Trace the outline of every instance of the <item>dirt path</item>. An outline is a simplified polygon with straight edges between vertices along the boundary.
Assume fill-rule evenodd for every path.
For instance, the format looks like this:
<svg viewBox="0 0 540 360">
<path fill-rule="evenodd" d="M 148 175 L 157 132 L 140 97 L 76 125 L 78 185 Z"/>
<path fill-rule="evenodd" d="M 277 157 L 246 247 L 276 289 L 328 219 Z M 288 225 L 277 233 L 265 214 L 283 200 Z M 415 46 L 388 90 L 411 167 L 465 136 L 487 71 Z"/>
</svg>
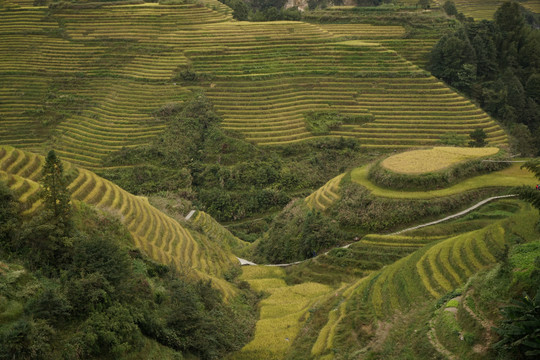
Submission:
<svg viewBox="0 0 540 360">
<path fill-rule="evenodd" d="M 513 194 L 511 195 L 507 195 L 497 196 L 491 197 L 481 201 L 474 205 L 460 212 L 446 217 L 442 219 L 419 225 L 401 230 L 397 232 L 392 233 L 389 235 L 396 235 L 408 231 L 436 224 L 452 219 L 462 216 L 493 200 L 518 196 Z M 305 260 L 291 263 L 275 264 L 261 264 L 267 266 L 282 267 L 286 267 L 298 264 L 311 259 L 307 259 Z M 245 259 L 237 258 L 241 265 L 258 265 L 254 263 Z M 189 220 L 195 211 L 193 209 L 186 218 L 186 220 Z M 339 247 L 342 248 L 347 248 L 353 243 Z M 327 254 L 328 252 L 324 253 Z"/>
<path fill-rule="evenodd" d="M 396 235 L 408 231 L 417 229 L 428 226 L 433 225 L 452 219 L 462 216 L 489 202 L 493 200 L 518 196 L 513 194 L 511 195 L 507 195 L 491 197 L 481 201 L 469 208 L 460 212 L 449 216 L 442 219 L 423 224 L 408 228 L 389 234 L 392 235 Z"/>
<path fill-rule="evenodd" d="M 430 328 L 427 334 L 428 338 L 429 341 L 434 348 L 442 355 L 448 359 L 453 360 L 457 360 L 457 358 L 448 350 L 441 344 L 436 335 L 435 329 L 434 326 L 433 320 L 432 318 L 429 322 L 429 326 Z"/>
</svg>

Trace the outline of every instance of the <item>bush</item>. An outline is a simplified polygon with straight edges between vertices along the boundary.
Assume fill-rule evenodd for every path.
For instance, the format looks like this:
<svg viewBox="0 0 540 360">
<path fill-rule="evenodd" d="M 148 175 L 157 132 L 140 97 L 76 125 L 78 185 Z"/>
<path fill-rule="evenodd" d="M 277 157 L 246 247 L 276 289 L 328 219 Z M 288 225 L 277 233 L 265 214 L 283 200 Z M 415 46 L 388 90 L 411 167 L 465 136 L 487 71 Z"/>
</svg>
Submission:
<svg viewBox="0 0 540 360">
<path fill-rule="evenodd" d="M 497 189 L 483 189 L 446 197 L 423 200 L 395 199 L 374 197 L 367 189 L 353 182 L 341 184 L 341 198 L 330 209 L 330 216 L 338 221 L 343 228 L 352 229 L 358 232 L 367 232 L 388 231 L 398 226 L 403 227 L 421 219 L 424 220 L 462 208 L 466 205 L 497 192 Z"/>
<path fill-rule="evenodd" d="M 463 146 L 465 145 L 467 141 L 467 137 L 465 135 L 461 135 L 454 132 L 448 132 L 440 136 L 438 143 L 443 145 L 458 146 Z"/>
<path fill-rule="evenodd" d="M 472 147 L 484 147 L 486 144 L 485 139 L 487 138 L 487 134 L 485 133 L 483 129 L 477 129 L 475 130 L 469 134 L 469 137 L 473 140 L 469 141 L 469 146 Z"/>
<path fill-rule="evenodd" d="M 318 211 L 313 211 L 307 208 L 303 200 L 298 200 L 291 203 L 273 220 L 269 230 L 262 238 L 256 249 L 257 254 L 261 255 L 271 263 L 289 262 L 301 260 L 312 257 L 318 254 L 322 251 L 343 242 L 345 236 L 339 228 L 337 223 Z"/>
<path fill-rule="evenodd" d="M 51 345 L 55 335 L 55 331 L 43 320 L 31 320 L 24 318 L 11 324 L 3 326 L 0 330 L 0 359 L 48 359 L 52 358 Z"/>
</svg>

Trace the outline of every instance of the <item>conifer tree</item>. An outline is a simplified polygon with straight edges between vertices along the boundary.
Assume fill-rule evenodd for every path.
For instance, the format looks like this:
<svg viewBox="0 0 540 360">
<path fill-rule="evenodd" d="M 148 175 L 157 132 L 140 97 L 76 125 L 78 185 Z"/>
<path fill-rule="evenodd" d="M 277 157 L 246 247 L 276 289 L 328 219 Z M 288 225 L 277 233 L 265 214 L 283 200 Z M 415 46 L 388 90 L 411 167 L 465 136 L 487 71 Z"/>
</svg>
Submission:
<svg viewBox="0 0 540 360">
<path fill-rule="evenodd" d="M 63 171 L 63 166 L 61 162 L 57 157 L 53 149 L 48 154 L 42 172 L 42 184 L 41 197 L 43 200 L 45 208 L 53 213 L 54 219 L 61 223 L 66 224 L 69 220 L 71 212 L 71 205 L 69 192 L 67 188 L 67 183 Z"/>
</svg>

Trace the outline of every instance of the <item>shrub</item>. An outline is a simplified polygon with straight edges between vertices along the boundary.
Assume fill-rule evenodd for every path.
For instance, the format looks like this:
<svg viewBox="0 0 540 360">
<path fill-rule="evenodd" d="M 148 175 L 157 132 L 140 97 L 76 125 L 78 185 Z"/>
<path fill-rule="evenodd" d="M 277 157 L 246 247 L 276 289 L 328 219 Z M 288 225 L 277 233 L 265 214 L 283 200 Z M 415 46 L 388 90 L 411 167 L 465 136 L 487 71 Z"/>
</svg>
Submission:
<svg viewBox="0 0 540 360">
<path fill-rule="evenodd" d="M 458 134 L 454 132 L 448 132 L 442 135 L 441 134 L 439 141 L 437 142 L 444 145 L 457 146 L 463 146 L 466 144 L 467 140 L 466 136 Z"/>
<path fill-rule="evenodd" d="M 487 138 L 487 134 L 485 133 L 483 129 L 477 129 L 475 130 L 469 134 L 469 137 L 473 140 L 469 141 L 469 146 L 474 147 L 484 147 L 486 144 L 485 139 Z"/>
</svg>

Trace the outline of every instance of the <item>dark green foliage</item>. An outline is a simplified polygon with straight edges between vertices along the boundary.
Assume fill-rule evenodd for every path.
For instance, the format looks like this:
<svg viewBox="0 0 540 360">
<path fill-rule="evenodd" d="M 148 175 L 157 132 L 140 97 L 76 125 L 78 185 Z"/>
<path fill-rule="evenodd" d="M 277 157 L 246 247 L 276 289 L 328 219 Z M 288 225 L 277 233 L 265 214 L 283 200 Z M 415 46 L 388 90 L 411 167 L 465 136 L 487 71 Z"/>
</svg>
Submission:
<svg viewBox="0 0 540 360">
<path fill-rule="evenodd" d="M 371 166 L 368 175 L 370 181 L 380 186 L 396 190 L 410 190 L 414 191 L 429 190 L 441 188 L 445 188 L 471 177 L 484 174 L 503 169 L 509 166 L 509 163 L 504 162 L 484 161 L 481 159 L 475 159 L 460 163 L 440 171 L 414 175 L 397 173 L 388 170 L 381 166 L 381 162 L 378 162 Z"/>
<path fill-rule="evenodd" d="M 313 257 L 322 251 L 343 242 L 345 236 L 338 226 L 337 222 L 331 220 L 319 211 L 308 209 L 302 199 L 288 205 L 273 221 L 268 232 L 261 240 L 257 247 L 256 251 L 271 263 L 289 262 Z"/>
<path fill-rule="evenodd" d="M 265 10 L 272 7 L 278 9 L 282 9 L 286 2 L 286 0 L 251 0 L 250 3 L 253 8 L 260 10 Z"/>
<path fill-rule="evenodd" d="M 73 217 L 73 227 L 68 238 L 71 247 L 58 247 L 55 253 L 59 257 L 27 256 L 37 250 L 26 240 L 26 231 L 16 232 L 16 237 L 21 240 L 16 253 L 6 248 L 6 255 L 17 261 L 25 262 L 35 268 L 52 270 L 33 273 L 16 266 L 1 262 L 0 273 L 12 280 L 0 282 L 2 311 L 0 330 L 0 359 L 49 359 L 60 355 L 66 359 L 118 359 L 129 355 L 145 359 L 147 354 L 140 354 L 145 336 L 177 351 L 193 354 L 202 359 L 219 359 L 244 345 L 254 329 L 256 298 L 247 290 L 240 291 L 241 297 L 224 302 L 221 293 L 213 288 L 211 283 L 195 281 L 185 274 L 179 274 L 166 265 L 154 263 L 136 250 L 130 250 L 132 241 L 128 231 L 114 218 L 97 213 L 83 205 L 78 205 Z M 42 226 L 54 220 L 52 216 L 42 217 Z M 15 215 L 6 216 L 8 220 Z"/>
<path fill-rule="evenodd" d="M 435 46 L 432 51 L 431 60 L 431 70 L 434 75 L 460 89 L 468 89 L 476 79 L 476 54 L 464 30 L 461 30 L 453 34 L 443 36 L 439 42 Z"/>
<path fill-rule="evenodd" d="M 220 121 L 208 99 L 203 94 L 198 94 L 183 104 L 169 104 L 157 111 L 155 115 L 168 124 L 167 129 L 149 146 L 124 149 L 109 155 L 103 164 L 110 169 L 102 170 L 99 174 L 132 193 L 148 195 L 166 191 L 176 193 L 191 200 L 193 204 L 221 221 L 239 220 L 278 210 L 289 202 L 293 196 L 308 195 L 310 191 L 324 184 L 325 180 L 333 177 L 362 161 L 362 155 L 357 141 L 350 139 L 321 139 L 282 147 L 260 148 L 225 133 L 218 125 Z M 337 114 L 341 121 L 348 123 L 361 123 L 372 119 L 368 116 L 348 116 Z"/>
<path fill-rule="evenodd" d="M 369 115 L 363 116 L 347 116 L 334 111 L 312 111 L 304 114 L 307 129 L 315 135 L 326 135 L 332 130 L 338 129 L 343 124 L 362 124 L 373 120 L 373 117 Z"/>
<path fill-rule="evenodd" d="M 73 309 L 69 301 L 59 288 L 45 288 L 43 291 L 34 297 L 26 304 L 25 313 L 30 314 L 35 318 L 47 320 L 50 324 L 55 325 L 63 323 L 66 323 L 72 314 Z"/>
<path fill-rule="evenodd" d="M 142 338 L 142 334 L 139 330 L 134 318 L 128 309 L 119 303 L 115 303 L 101 312 L 94 312 L 83 322 L 78 330 L 70 340 L 67 346 L 68 357 L 74 358 L 92 358 L 109 357 L 116 358 L 140 347 Z"/>
<path fill-rule="evenodd" d="M 443 4 L 443 8 L 447 15 L 452 16 L 457 16 L 458 14 L 457 8 L 456 7 L 453 1 L 449 0 L 448 0 Z"/>
<path fill-rule="evenodd" d="M 234 19 L 241 21 L 245 21 L 248 20 L 248 19 L 250 8 L 247 3 L 243 0 L 221 0 L 219 1 L 228 6 L 232 9 L 233 9 L 233 13 L 232 14 Z"/>
<path fill-rule="evenodd" d="M 463 208 L 467 205 L 484 198 L 497 191 L 486 189 L 446 197 L 427 200 L 419 200 L 380 198 L 372 196 L 368 190 L 358 184 L 350 182 L 342 185 L 341 198 L 330 210 L 330 216 L 338 221 L 343 228 L 354 230 L 359 233 L 386 231 L 422 220 L 423 221 Z"/>
<path fill-rule="evenodd" d="M 464 146 L 466 142 L 466 136 L 458 134 L 454 132 L 448 132 L 440 136 L 440 138 L 439 143 L 444 145 L 457 146 Z"/>
<path fill-rule="evenodd" d="M 190 190 L 192 182 L 192 177 L 188 169 L 182 168 L 172 168 L 157 166 L 150 164 L 142 164 L 124 168 L 120 167 L 115 169 L 109 169 L 100 172 L 101 175 L 130 193 L 139 194 L 149 194 L 169 191 Z M 131 153 L 134 151 L 124 149 L 114 155 L 115 159 L 118 163 L 125 162 L 122 158 L 124 152 Z M 140 149 L 142 154 L 147 149 Z"/>
<path fill-rule="evenodd" d="M 469 134 L 469 136 L 471 139 L 471 141 L 469 141 L 469 146 L 472 147 L 483 147 L 487 144 L 486 143 L 485 139 L 487 138 L 487 134 L 485 133 L 483 129 L 475 129 L 474 131 Z"/>
<path fill-rule="evenodd" d="M 323 135 L 327 134 L 332 130 L 339 128 L 343 123 L 337 113 L 329 112 L 311 112 L 306 114 L 305 113 L 305 117 L 306 125 L 307 129 L 315 135 Z"/>
<path fill-rule="evenodd" d="M 9 188 L 8 188 L 4 182 L 0 181 L 0 249 L 9 249 L 15 247 L 15 234 L 20 222 L 20 220 L 17 212 L 18 204 Z"/>
<path fill-rule="evenodd" d="M 533 156 L 535 153 L 535 140 L 528 127 L 524 124 L 519 124 L 519 123 L 510 127 L 510 144 L 513 152 L 522 156 Z"/>
<path fill-rule="evenodd" d="M 285 194 L 272 189 L 267 189 L 247 191 L 231 192 L 225 192 L 216 187 L 208 190 L 201 189 L 199 193 L 199 201 L 204 205 L 204 209 L 218 219 L 225 221 L 238 220 L 265 209 L 278 210 L 289 202 L 290 198 Z"/>
<path fill-rule="evenodd" d="M 38 320 L 22 319 L 10 324 L 0 327 L 0 359 L 4 360 L 19 359 L 31 359 L 42 360 L 50 359 L 52 354 L 51 343 L 54 339 L 55 335 L 54 329 L 43 320 Z"/>
<path fill-rule="evenodd" d="M 497 333 L 503 337 L 495 346 L 500 346 L 507 349 L 516 356 L 520 358 L 537 358 L 540 354 L 540 286 L 534 297 L 530 297 L 525 293 L 520 300 L 511 300 L 510 305 L 502 308 L 501 312 L 504 319 L 501 326 L 496 329 Z"/>
<path fill-rule="evenodd" d="M 69 192 L 67 189 L 67 181 L 64 174 L 62 162 L 56 156 L 55 152 L 52 149 L 48 154 L 42 170 L 42 176 L 41 181 L 42 189 L 40 195 L 43 200 L 44 205 L 47 210 L 51 211 L 55 219 L 59 223 L 64 224 L 68 224 L 71 214 L 71 201 Z"/>
<path fill-rule="evenodd" d="M 485 21 L 475 22 L 471 20 L 463 21 L 462 27 L 454 33 L 443 36 L 433 49 L 430 62 L 430 69 L 434 75 L 466 93 L 479 102 L 482 108 L 501 121 L 511 129 L 517 124 L 521 123 L 527 126 L 531 134 L 535 133 L 540 126 L 540 109 L 538 103 L 538 75 L 540 68 L 540 30 L 528 26 L 520 6 L 515 2 L 506 2 L 495 12 L 494 21 Z M 540 148 L 533 141 L 534 153 L 538 152 Z"/>
<path fill-rule="evenodd" d="M 540 190 L 526 187 L 516 189 L 521 199 L 530 203 L 536 208 L 540 211 Z M 525 168 L 533 173 L 540 183 L 540 160 L 531 160 L 523 165 L 522 168 Z"/>
<path fill-rule="evenodd" d="M 430 8 L 430 0 L 419 0 L 418 3 L 418 4 L 422 9 L 426 9 Z"/>
</svg>

